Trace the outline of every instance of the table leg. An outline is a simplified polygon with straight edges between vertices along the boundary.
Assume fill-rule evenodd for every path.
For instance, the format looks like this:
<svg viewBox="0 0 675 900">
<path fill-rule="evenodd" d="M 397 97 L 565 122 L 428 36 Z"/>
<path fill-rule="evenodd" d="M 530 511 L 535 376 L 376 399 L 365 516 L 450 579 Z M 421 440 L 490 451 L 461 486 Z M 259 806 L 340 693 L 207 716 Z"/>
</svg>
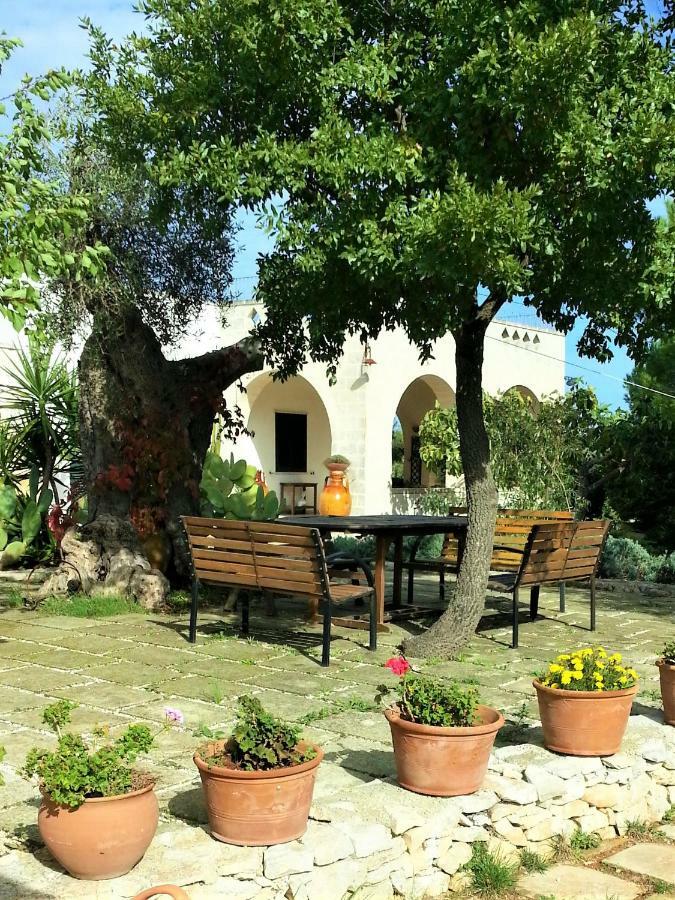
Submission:
<svg viewBox="0 0 675 900">
<path fill-rule="evenodd" d="M 375 564 L 374 583 L 377 611 L 377 620 L 379 625 L 384 622 L 385 579 L 385 567 L 387 551 L 390 543 L 390 537 L 378 534 L 376 538 L 376 557 Z"/>
<path fill-rule="evenodd" d="M 393 584 L 393 607 L 397 609 L 401 607 L 402 581 L 403 542 L 403 535 L 396 535 L 394 539 L 394 561 Z"/>
</svg>

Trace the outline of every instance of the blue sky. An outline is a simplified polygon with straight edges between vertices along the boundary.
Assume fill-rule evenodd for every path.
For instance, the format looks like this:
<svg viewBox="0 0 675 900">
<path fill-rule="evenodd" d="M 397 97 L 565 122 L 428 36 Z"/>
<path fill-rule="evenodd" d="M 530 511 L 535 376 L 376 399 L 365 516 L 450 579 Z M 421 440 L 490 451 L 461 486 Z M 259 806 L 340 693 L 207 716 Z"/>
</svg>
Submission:
<svg viewBox="0 0 675 900">
<path fill-rule="evenodd" d="M 3 94 L 8 92 L 24 73 L 37 73 L 49 68 L 86 66 L 87 41 L 85 32 L 78 26 L 80 17 L 88 16 L 114 39 L 119 38 L 130 31 L 142 29 L 143 19 L 132 11 L 132 0 L 0 0 L 0 31 L 23 40 L 25 47 L 18 51 L 2 72 Z M 244 216 L 241 220 L 242 230 L 238 237 L 239 249 L 234 270 L 237 289 L 242 297 L 247 297 L 255 286 L 256 255 L 269 247 L 269 239 L 257 229 L 253 218 Z M 599 372 L 623 379 L 632 368 L 632 363 L 620 348 L 616 348 L 614 359 L 605 365 L 577 357 L 576 343 L 584 325 L 580 321 L 566 340 L 566 356 L 569 363 L 578 363 Z M 624 390 L 622 383 L 568 366 L 568 375 L 582 376 L 595 387 L 601 401 L 614 406 L 623 404 Z M 532 314 L 517 303 L 510 305 L 504 317 L 523 324 L 535 324 Z M 655 12 L 661 0 L 648 0 L 648 8 Z M 658 215 L 663 204 L 656 204 L 654 211 Z"/>
</svg>

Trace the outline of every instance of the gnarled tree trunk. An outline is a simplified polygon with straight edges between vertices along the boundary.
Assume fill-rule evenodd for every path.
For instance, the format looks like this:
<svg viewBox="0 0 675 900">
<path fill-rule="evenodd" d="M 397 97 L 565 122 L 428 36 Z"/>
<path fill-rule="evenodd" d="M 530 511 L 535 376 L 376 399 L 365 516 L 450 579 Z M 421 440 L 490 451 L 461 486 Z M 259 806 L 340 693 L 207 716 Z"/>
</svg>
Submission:
<svg viewBox="0 0 675 900">
<path fill-rule="evenodd" d="M 130 582 L 128 567 L 144 567 L 144 550 L 139 538 L 155 537 L 167 558 L 169 575 L 180 581 L 187 576 L 187 558 L 179 517 L 199 511 L 199 482 L 216 415 L 222 408 L 222 392 L 245 373 L 262 368 L 262 358 L 256 342 L 246 339 L 231 346 L 193 358 L 175 361 L 167 360 L 153 331 L 143 322 L 138 312 L 132 309 L 115 332 L 97 326 L 83 348 L 79 364 L 81 442 L 88 503 L 88 522 L 80 530 L 80 540 L 100 549 L 100 561 L 88 568 L 98 569 L 99 577 L 81 577 L 78 589 L 100 590 L 114 570 L 122 547 L 125 569 L 114 588 L 119 589 Z M 71 591 L 81 572 L 75 573 L 67 554 L 58 584 L 69 581 Z M 95 550 L 90 548 L 89 557 L 95 558 Z"/>
<path fill-rule="evenodd" d="M 468 513 L 468 528 L 465 549 L 458 575 L 455 593 L 448 608 L 429 630 L 405 642 L 405 651 L 414 656 L 436 655 L 446 657 L 454 656 L 468 643 L 475 631 L 484 609 L 486 591 L 497 510 L 497 492 L 490 466 L 490 446 L 484 419 L 482 389 L 482 370 L 485 332 L 489 321 L 477 317 L 454 332 L 456 347 L 456 400 L 460 453 L 465 479 Z"/>
</svg>

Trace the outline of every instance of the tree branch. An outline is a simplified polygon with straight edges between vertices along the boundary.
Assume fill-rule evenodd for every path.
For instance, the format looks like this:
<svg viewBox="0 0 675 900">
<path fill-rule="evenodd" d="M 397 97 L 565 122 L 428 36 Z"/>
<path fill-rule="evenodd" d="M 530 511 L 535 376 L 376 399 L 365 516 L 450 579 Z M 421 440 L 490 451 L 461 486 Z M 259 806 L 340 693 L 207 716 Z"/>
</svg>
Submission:
<svg viewBox="0 0 675 900">
<path fill-rule="evenodd" d="M 184 374 L 191 380 L 198 380 L 203 383 L 206 379 L 213 389 L 223 390 L 246 373 L 262 370 L 264 359 L 261 342 L 257 338 L 247 337 L 229 346 L 206 353 L 200 356 L 178 361 L 174 364 L 183 368 Z"/>
</svg>

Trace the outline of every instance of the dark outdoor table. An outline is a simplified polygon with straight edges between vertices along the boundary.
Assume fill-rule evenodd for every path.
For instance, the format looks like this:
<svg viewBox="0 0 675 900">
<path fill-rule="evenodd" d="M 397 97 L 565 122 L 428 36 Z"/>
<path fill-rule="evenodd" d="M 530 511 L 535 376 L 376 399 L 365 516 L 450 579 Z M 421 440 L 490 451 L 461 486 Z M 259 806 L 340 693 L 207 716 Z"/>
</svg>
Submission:
<svg viewBox="0 0 675 900">
<path fill-rule="evenodd" d="M 404 536 L 435 534 L 465 530 L 467 526 L 467 516 L 442 516 L 381 514 L 357 516 L 325 516 L 307 515 L 282 517 L 284 524 L 315 528 L 324 536 L 328 533 L 335 532 L 374 536 L 376 540 L 375 587 L 379 624 L 401 614 L 402 561 L 402 545 Z M 388 547 L 394 541 L 394 571 L 392 605 L 385 609 L 385 564 Z M 408 608 L 407 612 L 420 612 L 420 607 Z"/>
</svg>

